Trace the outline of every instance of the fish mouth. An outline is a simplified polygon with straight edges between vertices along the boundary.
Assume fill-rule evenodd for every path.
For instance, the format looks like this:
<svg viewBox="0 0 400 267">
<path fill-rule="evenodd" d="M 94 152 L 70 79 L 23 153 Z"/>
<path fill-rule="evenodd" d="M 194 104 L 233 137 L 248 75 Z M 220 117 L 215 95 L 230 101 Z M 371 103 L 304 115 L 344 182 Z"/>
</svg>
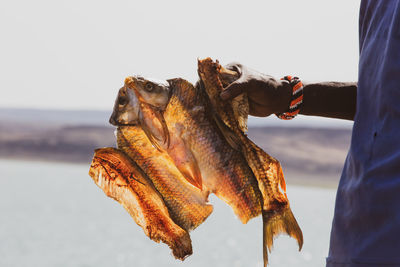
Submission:
<svg viewBox="0 0 400 267">
<path fill-rule="evenodd" d="M 140 124 L 136 123 L 123 123 L 115 121 L 112 121 L 112 123 L 110 118 L 110 122 L 109 120 L 110 124 L 112 124 L 112 125 L 117 127 L 132 126 L 137 126 Z"/>
<path fill-rule="evenodd" d="M 130 121 L 122 118 L 121 120 L 120 115 L 118 112 L 114 111 L 110 117 L 109 119 L 109 123 L 114 126 L 118 127 L 125 126 L 135 126 L 139 124 L 139 121 L 133 120 Z"/>
<path fill-rule="evenodd" d="M 143 103 L 139 111 L 139 123 L 138 123 L 154 147 L 161 151 L 161 142 L 165 144 L 169 147 L 170 143 L 170 135 L 168 127 L 166 122 L 164 118 L 163 111 L 149 104 Z M 146 116 L 150 113 L 145 110 L 149 108 L 152 112 L 152 116 L 155 116 L 155 119 L 158 120 L 161 125 L 161 136 L 158 136 L 160 132 L 154 131 L 154 127 L 152 127 L 152 122 L 146 122 Z"/>
<path fill-rule="evenodd" d="M 121 126 L 119 125 L 120 123 L 115 120 L 113 114 L 109 119 L 109 123 L 114 126 Z"/>
</svg>

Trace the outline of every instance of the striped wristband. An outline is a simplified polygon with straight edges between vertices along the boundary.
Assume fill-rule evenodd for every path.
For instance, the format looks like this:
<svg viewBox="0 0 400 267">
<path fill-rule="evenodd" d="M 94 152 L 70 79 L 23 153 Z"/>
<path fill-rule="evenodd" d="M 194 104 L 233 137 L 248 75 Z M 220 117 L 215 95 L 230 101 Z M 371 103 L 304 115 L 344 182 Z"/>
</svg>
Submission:
<svg viewBox="0 0 400 267">
<path fill-rule="evenodd" d="M 279 119 L 286 120 L 290 120 L 292 119 L 299 113 L 302 106 L 303 100 L 303 85 L 301 81 L 298 77 L 286 76 L 280 80 L 284 80 L 288 81 L 292 88 L 292 93 L 290 105 L 288 111 L 276 115 Z"/>
</svg>

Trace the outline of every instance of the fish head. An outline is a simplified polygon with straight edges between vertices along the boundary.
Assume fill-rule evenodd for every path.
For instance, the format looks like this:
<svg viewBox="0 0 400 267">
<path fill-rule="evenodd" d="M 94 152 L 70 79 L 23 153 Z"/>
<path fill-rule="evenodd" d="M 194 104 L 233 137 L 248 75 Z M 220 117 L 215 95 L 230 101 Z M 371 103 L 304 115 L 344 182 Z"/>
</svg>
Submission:
<svg viewBox="0 0 400 267">
<path fill-rule="evenodd" d="M 170 95 L 170 87 L 168 82 L 158 81 L 151 79 L 146 79 L 140 76 L 130 76 L 125 79 L 125 84 L 119 91 L 117 98 L 115 102 L 114 109 L 109 121 L 113 126 L 120 126 L 139 125 L 146 134 L 151 143 L 157 148 L 160 149 L 160 143 L 169 145 L 169 133 L 168 128 L 163 116 L 163 113 L 169 101 Z"/>
<path fill-rule="evenodd" d="M 109 120 L 110 124 L 115 126 L 132 125 L 136 125 L 140 123 L 140 118 L 143 113 L 143 106 L 150 107 L 154 110 L 164 111 L 169 101 L 170 91 L 169 85 L 167 81 L 159 81 L 152 79 L 147 79 L 140 76 L 130 76 L 125 79 L 125 84 L 119 91 L 114 105 L 113 112 Z"/>
<path fill-rule="evenodd" d="M 148 104 L 159 109 L 164 110 L 169 102 L 170 91 L 170 87 L 167 81 L 164 81 L 147 78 L 143 78 L 142 76 L 130 76 L 125 79 L 125 87 L 126 87 L 134 92 L 139 102 Z"/>
</svg>

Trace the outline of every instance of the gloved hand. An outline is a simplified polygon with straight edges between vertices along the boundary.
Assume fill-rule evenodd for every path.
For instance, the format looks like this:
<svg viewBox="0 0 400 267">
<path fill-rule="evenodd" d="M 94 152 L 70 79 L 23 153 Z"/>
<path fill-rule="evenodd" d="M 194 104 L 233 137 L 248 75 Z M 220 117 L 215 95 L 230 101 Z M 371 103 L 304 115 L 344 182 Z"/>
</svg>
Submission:
<svg viewBox="0 0 400 267">
<path fill-rule="evenodd" d="M 276 79 L 271 76 L 263 74 L 248 68 L 238 63 L 231 63 L 224 67 L 239 73 L 239 78 L 225 88 L 220 97 L 224 100 L 229 100 L 245 92 L 247 93 L 249 102 L 249 111 L 250 115 L 262 117 L 268 116 L 275 113 L 282 113 L 287 111 L 291 99 L 292 89 L 288 82 Z"/>
</svg>

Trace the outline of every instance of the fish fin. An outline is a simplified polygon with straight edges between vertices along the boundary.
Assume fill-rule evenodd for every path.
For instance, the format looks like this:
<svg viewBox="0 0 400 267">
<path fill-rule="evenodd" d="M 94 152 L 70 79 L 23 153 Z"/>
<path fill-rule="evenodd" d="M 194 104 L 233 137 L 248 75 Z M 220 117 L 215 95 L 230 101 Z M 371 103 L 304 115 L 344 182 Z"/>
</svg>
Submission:
<svg viewBox="0 0 400 267">
<path fill-rule="evenodd" d="M 161 110 L 155 109 L 154 111 L 157 118 L 162 126 L 162 133 L 163 137 L 162 137 L 164 144 L 166 144 L 168 148 L 170 144 L 170 135 L 168 127 Z"/>
<path fill-rule="evenodd" d="M 201 190 L 202 190 L 202 178 L 200 170 L 196 161 L 190 160 L 192 161 L 187 162 L 183 164 L 179 164 L 177 167 L 182 174 L 189 183 L 190 183 Z"/>
<path fill-rule="evenodd" d="M 161 151 L 160 144 L 157 142 L 161 139 L 154 135 L 150 128 L 147 124 L 144 117 L 143 113 L 140 109 L 139 111 L 139 117 L 140 125 L 143 131 L 146 135 L 151 144 L 158 150 Z"/>
<path fill-rule="evenodd" d="M 171 89 L 171 97 L 170 102 L 176 100 L 177 100 L 187 108 L 190 109 L 193 107 L 203 104 L 204 96 L 203 94 L 197 85 L 195 86 L 191 83 L 181 78 L 174 78 L 176 79 L 171 79 L 167 80 L 170 85 Z"/>
<path fill-rule="evenodd" d="M 278 173 L 279 179 L 279 184 L 280 188 L 284 194 L 285 196 L 286 197 L 287 197 L 286 192 L 286 183 L 284 178 L 283 171 L 279 162 L 276 162 L 277 166 Z"/>
<path fill-rule="evenodd" d="M 168 127 L 166 122 L 164 118 L 163 111 L 156 107 L 147 103 L 141 103 L 141 107 L 138 115 L 139 119 L 139 123 L 151 143 L 155 147 L 160 151 L 160 143 L 158 142 L 163 142 L 168 148 L 170 144 L 170 135 Z M 153 123 L 150 119 L 150 126 L 149 124 L 149 120 L 146 120 L 146 116 L 149 112 L 154 114 L 150 116 L 154 116 L 159 122 L 162 128 L 160 131 L 156 130 Z"/>
<path fill-rule="evenodd" d="M 282 209 L 277 211 L 263 211 L 263 248 L 264 266 L 268 265 L 268 257 L 267 252 L 272 250 L 274 237 L 282 233 L 285 233 L 297 240 L 298 246 L 300 251 L 303 245 L 303 237 L 302 232 L 291 210 L 289 204 Z"/>
<path fill-rule="evenodd" d="M 226 125 L 218 115 L 214 112 L 212 115 L 213 118 L 216 123 L 217 126 L 220 130 L 225 139 L 232 148 L 238 151 L 241 151 L 241 141 L 237 135 Z"/>
<path fill-rule="evenodd" d="M 189 256 L 193 254 L 191 240 L 188 232 L 186 231 L 178 238 L 173 239 L 172 242 L 171 242 L 167 244 L 170 248 L 172 251 L 173 256 L 177 259 L 183 261 Z"/>
<path fill-rule="evenodd" d="M 172 136 L 173 140 L 173 145 L 167 151 L 170 156 L 174 162 L 175 165 L 187 181 L 196 187 L 202 190 L 202 177 L 200 169 L 197 161 L 190 148 L 182 137 L 184 133 L 181 128 L 185 126 L 180 124 L 176 124 L 176 129 Z"/>
<path fill-rule="evenodd" d="M 262 243 L 263 251 L 263 257 L 264 267 L 267 267 L 268 263 L 268 252 L 266 243 L 267 241 L 267 235 L 266 237 L 267 232 L 266 225 L 264 217 L 264 211 L 261 213 L 263 213 L 262 217 L 263 223 L 263 245 Z"/>
</svg>

